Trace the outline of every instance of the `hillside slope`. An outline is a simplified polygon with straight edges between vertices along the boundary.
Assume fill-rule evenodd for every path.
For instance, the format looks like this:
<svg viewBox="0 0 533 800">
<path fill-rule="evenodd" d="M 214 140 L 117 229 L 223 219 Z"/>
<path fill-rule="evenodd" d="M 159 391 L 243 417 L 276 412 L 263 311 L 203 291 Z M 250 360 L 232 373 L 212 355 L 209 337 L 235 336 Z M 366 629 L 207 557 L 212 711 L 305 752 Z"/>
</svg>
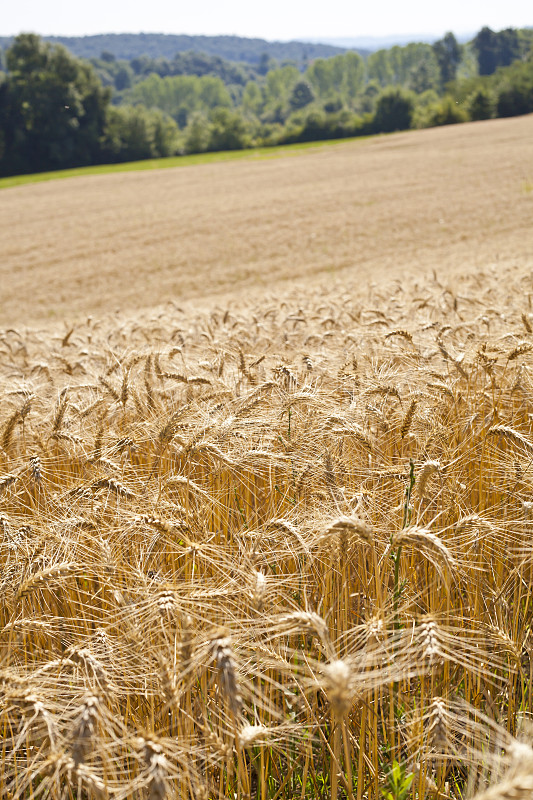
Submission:
<svg viewBox="0 0 533 800">
<path fill-rule="evenodd" d="M 472 269 L 506 259 L 522 262 L 533 252 L 533 177 L 527 166 L 533 163 L 532 116 L 397 134 L 339 144 L 280 158 L 221 163 L 172 169 L 78 178 L 6 189 L 0 192 L 1 246 L 4 257 L 0 264 L 3 301 L 0 311 L 0 324 L 140 308 L 173 299 L 178 302 L 271 289 L 289 280 L 354 275 L 361 279 L 456 269 Z"/>
</svg>

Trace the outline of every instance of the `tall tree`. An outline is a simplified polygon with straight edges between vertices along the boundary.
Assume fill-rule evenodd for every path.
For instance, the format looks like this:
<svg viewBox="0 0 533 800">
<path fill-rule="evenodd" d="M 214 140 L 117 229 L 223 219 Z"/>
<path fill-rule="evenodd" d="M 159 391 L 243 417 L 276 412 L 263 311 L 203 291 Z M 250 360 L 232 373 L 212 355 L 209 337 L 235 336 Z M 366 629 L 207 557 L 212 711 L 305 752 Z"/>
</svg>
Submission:
<svg viewBox="0 0 533 800">
<path fill-rule="evenodd" d="M 479 73 L 481 75 L 490 75 L 494 73 L 497 67 L 497 52 L 496 33 L 490 28 L 485 25 L 477 34 L 473 41 L 473 46 L 477 53 Z"/>
<path fill-rule="evenodd" d="M 514 61 L 520 58 L 522 50 L 522 44 L 519 32 L 511 27 L 496 33 L 488 27 L 484 27 L 477 34 L 472 43 L 477 54 L 479 71 L 479 75 L 492 75 L 499 66 L 508 66 Z"/>
<path fill-rule="evenodd" d="M 338 98 L 349 106 L 353 106 L 356 98 L 362 90 L 364 84 L 365 70 L 364 61 L 358 53 L 350 51 L 350 52 L 327 59 L 318 59 L 312 63 L 305 73 L 305 77 L 322 101 L 330 101 Z"/>
<path fill-rule="evenodd" d="M 457 69 L 461 60 L 462 49 L 452 32 L 447 32 L 444 37 L 433 44 L 433 51 L 436 57 L 440 72 L 441 86 L 443 88 L 451 81 L 455 80 L 457 73 Z"/>
<path fill-rule="evenodd" d="M 408 80 L 408 85 L 415 93 L 420 94 L 428 90 L 434 89 L 437 90 L 440 82 L 440 72 L 433 53 L 431 52 L 424 56 L 411 67 Z"/>
<path fill-rule="evenodd" d="M 135 104 L 142 104 L 149 108 L 158 108 L 176 119 L 180 124 L 187 121 L 188 115 L 195 111 L 202 111 L 207 112 L 215 108 L 232 106 L 232 99 L 227 89 L 220 78 L 208 76 L 199 77 L 182 75 L 162 78 L 157 74 L 153 73 L 130 89 L 125 94 L 126 101 Z"/>
<path fill-rule="evenodd" d="M 508 28 L 497 33 L 498 47 L 498 56 L 499 66 L 508 66 L 521 57 L 521 52 L 522 48 L 520 35 L 516 29 Z"/>
<path fill-rule="evenodd" d="M 8 72 L 6 94 L 3 103 L 4 115 L 8 114 L 7 131 L 2 168 L 9 166 L 10 171 L 37 171 L 89 164 L 98 159 L 111 92 L 102 87 L 91 66 L 72 57 L 64 47 L 46 44 L 35 34 L 20 34 L 6 54 Z"/>
<path fill-rule="evenodd" d="M 367 60 L 367 66 L 368 76 L 370 80 L 375 80 L 383 87 L 393 83 L 394 76 L 391 64 L 389 63 L 388 50 L 381 49 L 370 54 Z"/>
</svg>

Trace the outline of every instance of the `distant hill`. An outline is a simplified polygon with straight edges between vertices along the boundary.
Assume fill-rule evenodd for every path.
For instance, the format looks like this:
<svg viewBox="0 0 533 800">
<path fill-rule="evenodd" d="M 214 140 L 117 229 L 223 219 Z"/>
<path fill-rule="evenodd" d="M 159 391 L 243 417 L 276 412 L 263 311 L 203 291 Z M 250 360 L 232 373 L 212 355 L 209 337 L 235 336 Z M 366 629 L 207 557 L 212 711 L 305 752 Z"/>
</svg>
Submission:
<svg viewBox="0 0 533 800">
<path fill-rule="evenodd" d="M 379 49 L 387 49 L 395 45 L 402 46 L 415 42 L 432 44 L 440 38 L 440 35 L 433 33 L 420 33 L 414 34 L 379 36 L 370 36 L 310 39 L 314 43 L 321 43 L 348 49 L 355 49 L 360 52 L 365 51 L 375 51 Z M 457 40 L 462 43 L 466 42 L 473 38 L 476 33 L 465 33 L 460 35 L 456 35 Z"/>
<path fill-rule="evenodd" d="M 178 52 L 194 51 L 221 57 L 228 60 L 244 62 L 254 65 L 259 64 L 265 56 L 281 61 L 290 60 L 300 63 L 318 58 L 327 58 L 345 52 L 346 48 L 329 44 L 295 41 L 287 42 L 271 41 L 233 36 L 199 36 L 142 33 L 138 34 L 106 34 L 78 37 L 42 37 L 45 41 L 62 44 L 78 57 L 89 58 L 97 58 L 105 51 L 112 54 L 118 59 L 131 59 L 144 55 L 154 58 L 163 57 L 171 60 Z M 12 41 L 12 37 L 0 37 L 0 48 L 7 48 Z M 364 51 L 359 50 L 363 56 Z"/>
</svg>

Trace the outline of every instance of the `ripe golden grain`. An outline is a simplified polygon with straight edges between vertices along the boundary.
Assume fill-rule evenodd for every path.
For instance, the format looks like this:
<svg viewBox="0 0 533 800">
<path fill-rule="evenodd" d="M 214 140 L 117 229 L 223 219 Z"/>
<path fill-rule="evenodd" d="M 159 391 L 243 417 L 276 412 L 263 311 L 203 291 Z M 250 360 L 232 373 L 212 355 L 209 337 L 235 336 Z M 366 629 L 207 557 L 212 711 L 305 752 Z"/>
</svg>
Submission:
<svg viewBox="0 0 533 800">
<path fill-rule="evenodd" d="M 448 796 L 457 800 L 483 781 L 519 792 L 517 761 L 527 759 L 527 745 L 513 734 L 532 712 L 530 631 L 532 444 L 529 310 L 530 269 L 524 269 L 510 241 L 509 256 L 493 268 L 483 244 L 475 270 L 418 277 L 408 268 L 397 282 L 362 288 L 360 276 L 347 273 L 318 287 L 315 278 L 236 302 L 224 296 L 200 308 L 175 303 L 78 323 L 0 331 L 0 444 L 0 723 L 3 734 L 0 777 L 1 797 L 180 798 L 184 800 L 329 797 L 380 800 L 388 790 L 395 760 L 412 780 L 410 797 Z M 471 141 L 470 159 L 478 160 L 476 132 L 522 130 L 528 119 L 435 134 L 434 142 Z M 502 191 L 525 249 L 530 213 L 527 198 L 512 198 L 513 153 Z M 370 144 L 398 165 L 418 136 L 409 134 Z M 298 226 L 282 227 L 273 202 L 268 244 L 283 249 Z M 441 213 L 439 195 L 424 193 L 424 232 Z M 301 182 L 292 202 L 311 178 L 293 162 L 284 163 Z M 329 239 L 343 214 L 339 195 L 331 209 Z M 259 181 L 270 164 L 248 166 Z M 473 248 L 456 242 L 455 258 Z M 228 226 L 237 209 L 222 208 Z M 322 160 L 336 170 L 334 151 Z M 390 184 L 392 194 L 411 190 Z M 226 172 L 206 167 L 213 178 Z"/>
</svg>

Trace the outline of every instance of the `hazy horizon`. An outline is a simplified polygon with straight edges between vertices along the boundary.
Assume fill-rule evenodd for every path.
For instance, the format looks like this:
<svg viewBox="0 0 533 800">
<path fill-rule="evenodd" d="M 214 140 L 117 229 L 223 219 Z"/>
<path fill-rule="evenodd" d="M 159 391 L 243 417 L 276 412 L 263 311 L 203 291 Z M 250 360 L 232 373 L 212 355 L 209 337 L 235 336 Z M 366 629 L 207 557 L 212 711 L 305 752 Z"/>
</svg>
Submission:
<svg viewBox="0 0 533 800">
<path fill-rule="evenodd" d="M 431 43 L 444 35 L 447 31 L 438 31 L 395 34 L 386 33 L 373 36 L 359 35 L 334 37 L 336 36 L 295 36 L 288 38 L 274 38 L 263 36 L 247 36 L 243 34 L 226 34 L 177 32 L 169 31 L 108 31 L 104 30 L 87 34 L 43 33 L 29 27 L 16 33 L 3 33 L 0 29 L 0 38 L 12 38 L 21 33 L 34 33 L 46 39 L 65 39 L 104 36 L 118 36 L 125 35 L 138 36 L 142 35 L 149 36 L 234 37 L 262 40 L 274 44 L 278 43 L 282 44 L 294 42 L 329 45 L 341 48 L 349 48 L 355 46 L 372 50 L 374 45 L 377 47 L 415 42 L 426 42 Z M 477 31 L 462 31 L 452 30 L 459 42 L 464 42 L 474 37 Z"/>
<path fill-rule="evenodd" d="M 244 0 L 229 0 L 222 6 L 212 0 L 177 11 L 171 0 L 155 0 L 148 6 L 138 0 L 131 0 L 125 15 L 123 5 L 105 0 L 93 0 L 92 4 L 85 7 L 60 0 L 50 0 L 44 5 L 41 0 L 24 0 L 3 10 L 0 36 L 12 36 L 24 31 L 32 31 L 44 36 L 79 36 L 118 33 L 163 33 L 179 35 L 233 35 L 274 41 L 351 39 L 364 37 L 379 38 L 397 37 L 403 39 L 438 37 L 450 29 L 458 36 L 475 31 L 486 25 L 496 30 L 511 27 L 527 27 L 533 22 L 529 4 L 522 0 L 510 0 L 506 3 L 454 0 L 442 5 L 429 4 L 424 0 L 407 0 L 400 7 L 391 0 L 383 0 L 363 9 L 355 8 L 349 0 L 332 0 L 328 5 L 328 14 L 311 6 L 302 13 L 301 8 L 282 0 L 271 0 L 268 13 Z"/>
<path fill-rule="evenodd" d="M 30 26 L 15 32 L 5 32 L 0 29 L 0 38 L 7 38 L 16 36 L 22 33 L 34 33 L 45 38 L 77 38 L 98 36 L 127 35 L 149 35 L 205 37 L 234 37 L 265 40 L 272 43 L 277 42 L 286 43 L 294 41 L 299 42 L 319 43 L 336 45 L 341 47 L 346 43 L 356 40 L 380 41 L 385 40 L 426 41 L 433 38 L 438 38 L 451 29 L 457 38 L 474 36 L 478 29 L 465 31 L 447 28 L 446 30 L 400 33 L 395 34 L 386 31 L 381 34 L 370 35 L 362 34 L 331 36 L 311 36 L 271 37 L 264 35 L 249 35 L 242 33 L 210 33 L 184 31 L 140 30 L 100 30 L 88 33 L 75 33 L 38 30 Z M 527 26 L 513 26 L 517 27 L 529 27 Z"/>
</svg>

